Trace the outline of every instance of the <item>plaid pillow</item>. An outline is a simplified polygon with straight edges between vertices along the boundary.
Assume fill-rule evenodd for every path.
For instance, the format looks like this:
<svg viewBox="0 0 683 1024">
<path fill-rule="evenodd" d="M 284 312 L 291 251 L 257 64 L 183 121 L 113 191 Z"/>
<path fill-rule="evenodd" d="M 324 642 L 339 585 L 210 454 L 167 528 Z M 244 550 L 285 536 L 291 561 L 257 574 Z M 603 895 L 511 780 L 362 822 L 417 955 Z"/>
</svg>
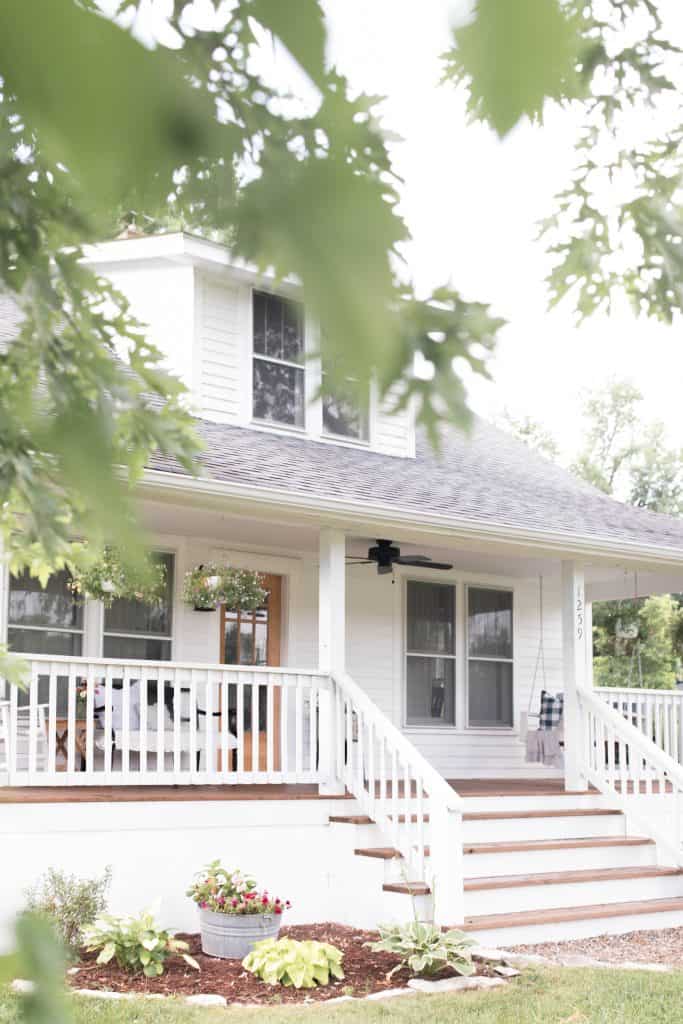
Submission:
<svg viewBox="0 0 683 1024">
<path fill-rule="evenodd" d="M 563 694 L 560 693 L 554 696 L 546 690 L 541 692 L 540 703 L 539 728 L 545 730 L 556 728 L 560 723 L 563 713 Z"/>
</svg>

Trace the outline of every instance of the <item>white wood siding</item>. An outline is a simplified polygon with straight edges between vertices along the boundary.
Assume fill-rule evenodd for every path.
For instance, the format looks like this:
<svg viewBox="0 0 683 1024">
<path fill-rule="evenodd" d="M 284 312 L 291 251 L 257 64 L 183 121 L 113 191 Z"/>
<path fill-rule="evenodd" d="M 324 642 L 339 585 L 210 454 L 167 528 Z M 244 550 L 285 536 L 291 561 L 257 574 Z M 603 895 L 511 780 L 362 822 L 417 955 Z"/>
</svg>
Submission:
<svg viewBox="0 0 683 1024">
<path fill-rule="evenodd" d="M 196 317 L 197 403 L 204 417 L 219 422 L 239 422 L 242 414 L 242 396 L 246 383 L 243 355 L 244 304 L 248 290 L 234 282 L 198 275 L 196 294 Z"/>
</svg>

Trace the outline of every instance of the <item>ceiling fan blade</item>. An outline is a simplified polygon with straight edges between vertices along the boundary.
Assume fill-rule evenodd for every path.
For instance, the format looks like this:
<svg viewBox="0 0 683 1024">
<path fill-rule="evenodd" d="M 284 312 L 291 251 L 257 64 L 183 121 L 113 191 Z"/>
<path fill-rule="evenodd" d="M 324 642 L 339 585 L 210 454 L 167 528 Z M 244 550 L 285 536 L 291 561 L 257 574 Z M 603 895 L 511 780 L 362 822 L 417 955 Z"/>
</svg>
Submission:
<svg viewBox="0 0 683 1024">
<path fill-rule="evenodd" d="M 449 570 L 453 568 L 452 564 L 436 562 L 424 557 L 410 556 L 395 558 L 394 560 L 397 564 L 440 570 Z"/>
<path fill-rule="evenodd" d="M 373 564 L 375 560 L 364 558 L 359 557 L 361 556 L 346 556 L 346 561 L 351 563 L 360 564 Z"/>
</svg>

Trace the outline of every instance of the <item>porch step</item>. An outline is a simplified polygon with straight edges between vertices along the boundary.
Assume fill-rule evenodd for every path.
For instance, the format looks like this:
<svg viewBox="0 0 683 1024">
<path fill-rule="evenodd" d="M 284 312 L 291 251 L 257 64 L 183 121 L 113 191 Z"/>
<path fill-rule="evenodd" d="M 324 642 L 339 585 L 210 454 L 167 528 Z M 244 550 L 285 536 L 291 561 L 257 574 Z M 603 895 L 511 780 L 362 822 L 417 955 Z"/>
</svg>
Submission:
<svg viewBox="0 0 683 1024">
<path fill-rule="evenodd" d="M 609 933 L 618 934 L 633 930 L 679 926 L 683 923 L 683 898 L 654 899 L 605 904 L 599 904 L 466 917 L 461 929 L 474 935 L 480 942 L 503 946 L 557 940 L 559 934 L 563 939 Z"/>
<path fill-rule="evenodd" d="M 463 814 L 463 821 L 515 820 L 520 819 L 547 819 L 576 817 L 617 816 L 623 815 L 620 809 L 590 808 L 549 809 L 545 810 L 541 809 L 506 811 L 469 812 Z"/>
<path fill-rule="evenodd" d="M 683 870 L 675 867 L 638 867 L 610 868 L 598 870 L 581 870 L 539 873 L 539 874 L 469 878 L 464 881 L 465 892 L 488 890 L 563 884 L 594 882 L 603 882 L 678 876 L 683 876 Z"/>
<path fill-rule="evenodd" d="M 372 819 L 365 815 L 334 815 L 329 817 L 329 822 L 332 823 L 356 825 L 370 825 L 374 824 Z"/>
<path fill-rule="evenodd" d="M 389 860 L 400 859 L 402 855 L 399 850 L 391 847 L 373 847 L 371 848 L 358 848 L 353 851 L 356 856 L 372 858 L 383 860 Z M 425 853 L 427 856 L 427 851 L 425 848 Z"/>
<path fill-rule="evenodd" d="M 385 882 L 382 887 L 385 892 L 393 893 L 412 896 L 422 896 L 429 895 L 431 891 L 429 886 L 421 882 Z"/>
<path fill-rule="evenodd" d="M 580 838 L 564 840 L 559 839 L 545 840 L 529 840 L 506 842 L 466 843 L 463 847 L 464 854 L 502 854 L 514 852 L 562 850 L 607 847 L 654 846 L 654 841 L 648 838 L 634 837 L 609 837 Z"/>
</svg>

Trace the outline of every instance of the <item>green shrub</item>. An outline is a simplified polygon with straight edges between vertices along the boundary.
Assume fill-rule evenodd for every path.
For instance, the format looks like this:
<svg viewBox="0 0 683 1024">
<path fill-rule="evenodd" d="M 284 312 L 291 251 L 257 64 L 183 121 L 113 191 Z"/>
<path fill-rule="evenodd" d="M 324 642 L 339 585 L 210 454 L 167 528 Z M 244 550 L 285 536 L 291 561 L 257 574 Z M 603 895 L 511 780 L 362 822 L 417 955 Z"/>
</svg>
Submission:
<svg viewBox="0 0 683 1024">
<path fill-rule="evenodd" d="M 335 979 L 343 979 L 342 952 L 331 944 L 315 941 L 300 941 L 284 938 L 279 940 L 267 939 L 256 943 L 253 949 L 243 961 L 243 967 L 270 985 L 282 984 L 289 987 L 302 988 L 313 988 L 317 985 L 327 985 L 331 977 Z"/>
<path fill-rule="evenodd" d="M 400 958 L 400 962 L 391 971 L 389 976 L 406 966 L 413 975 L 433 975 L 448 967 L 458 974 L 465 976 L 473 974 L 475 969 L 469 948 L 477 944 L 457 929 L 443 932 L 435 925 L 414 921 L 404 925 L 387 925 L 379 927 L 380 941 L 365 944 L 374 951 L 384 951 L 392 953 Z"/>
<path fill-rule="evenodd" d="M 199 970 L 199 964 L 187 953 L 188 943 L 174 938 L 173 933 L 159 928 L 150 912 L 143 912 L 138 917 L 105 915 L 84 931 L 84 945 L 89 952 L 99 951 L 96 963 L 105 964 L 115 958 L 120 967 L 133 971 L 142 971 L 146 977 L 156 977 L 163 973 L 165 961 L 172 956 L 179 955 L 192 967 Z"/>
<path fill-rule="evenodd" d="M 26 909 L 50 920 L 71 955 L 77 955 L 82 942 L 83 929 L 101 915 L 107 908 L 106 894 L 111 878 L 111 868 L 106 868 L 102 876 L 83 880 L 50 867 L 34 886 L 25 891 Z"/>
</svg>

